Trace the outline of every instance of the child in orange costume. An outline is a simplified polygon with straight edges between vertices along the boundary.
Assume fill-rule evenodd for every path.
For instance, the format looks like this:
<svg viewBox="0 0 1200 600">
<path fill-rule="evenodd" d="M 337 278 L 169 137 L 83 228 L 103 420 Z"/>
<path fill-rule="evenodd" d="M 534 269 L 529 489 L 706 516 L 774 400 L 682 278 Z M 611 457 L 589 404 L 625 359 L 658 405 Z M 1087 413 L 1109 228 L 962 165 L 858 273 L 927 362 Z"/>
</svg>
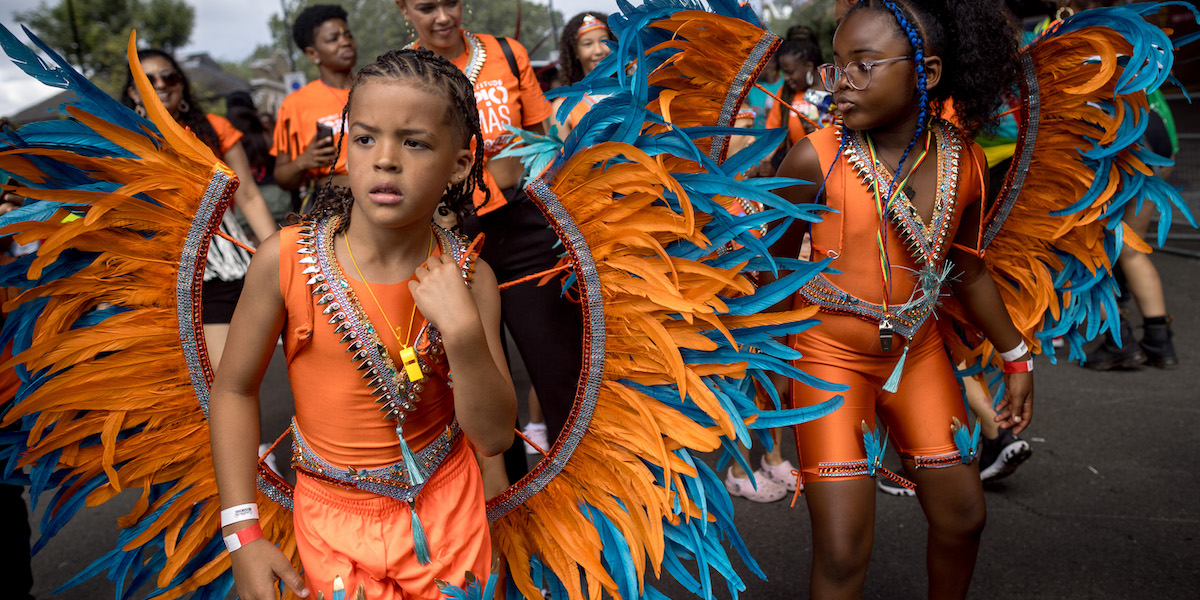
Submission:
<svg viewBox="0 0 1200 600">
<path fill-rule="evenodd" d="M 821 306 L 821 324 L 794 339 L 801 369 L 825 380 L 851 386 L 839 411 L 798 428 L 800 462 L 813 530 L 814 544 L 810 594 L 819 598 L 861 596 L 871 549 L 876 475 L 882 432 L 873 426 L 877 413 L 904 459 L 929 523 L 927 564 L 931 597 L 965 597 L 985 519 L 983 494 L 971 449 L 964 454 L 954 432 L 968 421 L 952 365 L 934 319 L 942 288 L 947 284 L 971 320 L 1004 355 L 1007 389 L 996 420 L 1020 433 L 1031 418 L 1033 385 L 1030 356 L 977 252 L 985 167 L 981 150 L 953 125 L 933 117 L 950 97 L 963 127 L 976 130 L 995 108 L 1016 73 L 1016 37 L 997 3 L 864 0 L 849 10 L 834 39 L 834 64 L 821 67 L 822 79 L 836 101 L 844 123 L 802 139 L 784 160 L 779 174 L 819 183 L 785 189 L 783 196 L 798 203 L 822 200 L 837 211 L 811 227 L 814 258 L 830 257 L 840 273 L 818 278 L 801 289 L 794 302 Z M 795 256 L 805 231 L 798 227 L 781 240 L 775 255 Z M 826 399 L 809 388 L 793 384 L 793 401 L 802 407 Z M 956 20 L 944 26 L 939 18 Z"/>
<path fill-rule="evenodd" d="M 214 459 L 223 510 L 222 521 L 241 599 L 273 598 L 276 577 L 302 596 L 318 591 L 331 595 L 334 576 L 341 575 L 350 591 L 363 584 L 368 598 L 440 598 L 435 578 L 462 586 L 465 572 L 486 573 L 490 563 L 490 546 L 480 473 L 471 456 L 471 447 L 491 457 L 511 445 L 516 398 L 498 339 L 499 296 L 492 269 L 471 255 L 462 240 L 430 223 L 439 201 L 458 210 L 470 210 L 473 188 L 481 182 L 479 123 L 469 82 L 454 65 L 423 50 L 386 53 L 355 76 L 346 110 L 350 193 L 324 191 L 309 220 L 267 240 L 253 260 L 224 363 L 214 382 L 210 414 Z M 253 532 L 254 493 L 259 382 L 282 332 L 297 412 L 293 425 L 293 459 L 298 479 L 294 501 L 296 535 L 306 576 L 296 575 L 281 552 Z"/>
</svg>

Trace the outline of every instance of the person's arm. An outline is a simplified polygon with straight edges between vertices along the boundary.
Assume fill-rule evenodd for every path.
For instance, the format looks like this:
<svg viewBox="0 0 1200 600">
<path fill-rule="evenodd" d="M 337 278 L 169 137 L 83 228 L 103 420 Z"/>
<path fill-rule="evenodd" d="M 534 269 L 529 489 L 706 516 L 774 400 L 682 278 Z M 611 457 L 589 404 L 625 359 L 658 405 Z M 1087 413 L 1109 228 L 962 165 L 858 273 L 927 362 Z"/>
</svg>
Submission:
<svg viewBox="0 0 1200 600">
<path fill-rule="evenodd" d="M 417 281 L 410 282 L 409 286 L 417 306 L 425 317 L 439 329 L 454 382 L 454 399 L 456 416 L 461 427 L 476 449 L 485 456 L 494 456 L 504 451 L 512 444 L 516 419 L 516 396 L 499 338 L 500 324 L 500 303 L 496 277 L 490 267 L 483 261 L 477 260 L 473 282 L 469 290 L 464 284 L 459 266 L 450 255 L 433 256 L 416 270 Z"/>
<path fill-rule="evenodd" d="M 293 160 L 287 152 L 278 152 L 274 174 L 276 184 L 285 189 L 290 190 L 298 188 L 304 182 L 306 170 L 315 169 L 328 169 L 335 159 L 337 148 L 334 142 L 334 137 L 322 137 L 314 141 L 307 146 L 304 151 Z"/>
<path fill-rule="evenodd" d="M 209 407 L 210 438 L 221 507 L 226 508 L 256 502 L 256 475 L 259 439 L 259 409 L 258 390 L 285 322 L 286 314 L 279 282 L 279 235 L 272 235 L 261 244 L 252 261 L 245 279 L 245 286 L 233 316 L 221 364 L 215 375 Z M 272 600 L 276 599 L 275 582 L 278 578 L 301 597 L 309 595 L 303 580 L 280 550 L 269 540 L 262 538 L 250 542 L 231 554 L 235 582 L 239 597 L 245 600 Z M 223 527 L 222 536 L 230 535 L 248 526 L 253 521 L 242 521 Z"/>
<path fill-rule="evenodd" d="M 951 281 L 951 290 L 964 308 L 968 321 L 980 329 L 999 353 L 1017 348 L 1022 343 L 1022 337 L 1012 321 L 984 260 L 963 247 L 974 247 L 977 241 L 977 228 L 972 225 L 977 222 L 979 206 L 977 201 L 966 210 L 962 219 L 963 224 L 956 236 L 956 246 L 950 251 L 950 261 L 956 266 Z M 1032 417 L 1034 386 L 1032 372 L 1004 373 L 1005 395 L 997 407 L 996 422 L 1018 434 L 1027 427 Z M 1028 361 L 1032 356 L 1027 352 L 1015 362 Z"/>
<path fill-rule="evenodd" d="M 274 219 L 255 181 L 247 156 L 241 143 L 237 142 L 224 153 L 223 160 L 233 170 L 240 180 L 239 188 L 235 191 L 233 200 L 236 207 L 246 219 L 257 238 L 261 241 L 267 239 L 278 229 Z"/>
<path fill-rule="evenodd" d="M 562 98 L 557 98 L 551 102 L 552 111 L 551 116 L 547 121 L 557 128 L 557 132 L 559 139 L 565 140 L 573 128 L 569 122 L 559 122 L 557 117 L 560 106 L 566 101 Z M 542 126 L 545 128 L 547 122 L 543 122 Z"/>
</svg>

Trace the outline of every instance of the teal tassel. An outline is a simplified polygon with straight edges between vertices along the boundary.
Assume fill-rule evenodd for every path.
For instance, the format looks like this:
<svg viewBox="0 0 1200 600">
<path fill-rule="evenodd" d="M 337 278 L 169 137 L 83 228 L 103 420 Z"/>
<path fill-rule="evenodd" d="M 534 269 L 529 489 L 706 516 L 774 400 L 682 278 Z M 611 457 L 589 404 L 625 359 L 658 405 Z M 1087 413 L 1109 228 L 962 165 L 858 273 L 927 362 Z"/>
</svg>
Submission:
<svg viewBox="0 0 1200 600">
<path fill-rule="evenodd" d="M 402 430 L 398 427 L 397 432 L 400 442 L 403 459 L 405 464 L 405 468 L 408 473 L 410 481 L 413 485 L 422 485 L 426 480 L 426 476 L 419 464 L 415 455 L 405 440 Z"/>
<path fill-rule="evenodd" d="M 418 561 L 422 565 L 426 565 L 430 563 L 431 558 L 428 540 L 423 526 L 419 518 L 415 509 L 415 503 L 411 501 L 409 502 L 411 517 L 411 527 L 415 551 Z"/>
<path fill-rule="evenodd" d="M 900 358 L 890 376 L 883 386 L 883 390 L 893 394 L 897 391 L 909 347 L 906 345 Z"/>
</svg>

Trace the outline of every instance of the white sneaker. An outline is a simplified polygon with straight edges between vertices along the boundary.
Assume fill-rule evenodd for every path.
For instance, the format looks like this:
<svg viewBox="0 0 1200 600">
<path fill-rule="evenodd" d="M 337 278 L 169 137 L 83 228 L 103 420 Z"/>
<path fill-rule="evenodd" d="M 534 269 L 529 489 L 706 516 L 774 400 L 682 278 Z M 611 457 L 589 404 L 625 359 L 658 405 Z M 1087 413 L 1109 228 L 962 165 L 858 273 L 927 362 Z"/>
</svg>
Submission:
<svg viewBox="0 0 1200 600">
<path fill-rule="evenodd" d="M 739 496 L 758 503 L 770 503 L 783 499 L 788 493 L 784 485 L 771 480 L 763 471 L 756 472 L 754 478 L 757 487 L 751 483 L 750 478 L 738 478 L 733 476 L 730 469 L 725 480 L 726 489 L 733 496 Z"/>
<path fill-rule="evenodd" d="M 537 423 L 530 422 L 522 430 L 522 434 L 544 451 L 549 452 L 550 448 L 548 441 L 548 431 L 545 422 Z M 524 442 L 526 454 L 539 455 L 542 453 L 528 442 Z"/>
<path fill-rule="evenodd" d="M 270 444 L 260 444 L 258 451 L 258 455 L 265 462 L 269 469 L 277 475 L 283 476 L 282 475 L 278 467 L 276 457 L 272 454 L 267 454 L 270 448 Z"/>
<path fill-rule="evenodd" d="M 779 484 L 783 485 L 788 492 L 795 492 L 797 488 L 798 478 L 795 467 L 787 460 L 773 466 L 768 464 L 764 455 L 760 461 L 760 468 L 759 473 L 763 473 L 766 477 Z"/>
</svg>

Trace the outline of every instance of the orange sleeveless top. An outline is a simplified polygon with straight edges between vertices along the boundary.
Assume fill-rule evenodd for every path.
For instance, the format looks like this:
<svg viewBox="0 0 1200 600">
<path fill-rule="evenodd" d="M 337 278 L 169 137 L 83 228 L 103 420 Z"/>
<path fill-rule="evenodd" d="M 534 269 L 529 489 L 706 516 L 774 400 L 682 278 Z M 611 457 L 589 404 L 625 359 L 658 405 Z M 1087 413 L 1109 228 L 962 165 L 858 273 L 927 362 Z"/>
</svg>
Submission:
<svg viewBox="0 0 1200 600">
<path fill-rule="evenodd" d="M 295 401 L 295 420 L 307 443 L 319 456 L 335 466 L 362 469 L 380 468 L 402 460 L 395 419 L 386 419 L 369 380 L 362 377 L 368 370 L 358 370 L 364 359 L 347 347 L 346 333 L 330 322 L 332 316 L 352 310 L 348 307 L 335 307 L 318 289 L 321 283 L 311 281 L 317 272 L 314 254 L 301 253 L 300 232 L 304 225 L 294 225 L 281 230 L 280 285 L 287 313 L 283 340 L 290 382 Z M 413 315 L 409 342 L 418 330 L 422 333 L 415 346 L 423 362 L 432 368 L 413 389 L 419 390 L 416 411 L 408 413 L 402 431 L 411 449 L 418 451 L 441 437 L 455 417 L 447 363 L 439 342 L 431 344 L 422 314 L 415 310 L 407 281 L 394 284 L 371 284 L 371 290 L 384 307 L 393 325 L 408 331 L 409 315 Z M 398 369 L 404 369 L 395 337 L 386 331 L 387 324 L 363 282 L 353 279 L 349 271 L 342 269 L 343 280 L 348 284 Z M 326 259 L 336 265 L 337 258 L 330 248 Z M 443 251 L 439 244 L 434 256 Z"/>
<path fill-rule="evenodd" d="M 872 190 L 864 174 L 870 174 L 869 158 L 857 139 L 848 139 L 842 156 L 837 157 L 841 139 L 840 127 L 835 125 L 813 132 L 808 137 L 817 153 L 822 173 L 829 173 L 824 190 L 827 205 L 838 212 L 825 213 L 822 223 L 814 223 L 810 229 L 814 261 L 834 256 L 831 266 L 841 273 L 825 274 L 823 280 L 841 292 L 867 303 L 883 305 L 884 291 L 879 252 L 876 237 L 881 224 Z M 890 266 L 891 288 L 886 300 L 891 308 L 899 307 L 921 297 L 920 281 L 922 272 L 941 269 L 960 226 L 964 210 L 982 196 L 979 165 L 983 159 L 981 147 L 963 138 L 952 125 L 939 120 L 933 125 L 937 154 L 939 196 L 930 221 L 924 223 L 904 198 L 899 198 L 887 216 L 886 241 Z M 817 301 L 816 298 L 831 298 L 828 287 L 823 294 L 812 291 L 824 284 L 814 282 L 801 291 L 811 302 L 830 312 L 847 312 L 878 324 L 871 315 L 830 302 Z M 891 175 L 884 172 L 884 195 Z M 923 255 L 931 258 L 926 261 L 917 260 Z M 908 160 L 916 160 L 915 151 Z"/>
</svg>

